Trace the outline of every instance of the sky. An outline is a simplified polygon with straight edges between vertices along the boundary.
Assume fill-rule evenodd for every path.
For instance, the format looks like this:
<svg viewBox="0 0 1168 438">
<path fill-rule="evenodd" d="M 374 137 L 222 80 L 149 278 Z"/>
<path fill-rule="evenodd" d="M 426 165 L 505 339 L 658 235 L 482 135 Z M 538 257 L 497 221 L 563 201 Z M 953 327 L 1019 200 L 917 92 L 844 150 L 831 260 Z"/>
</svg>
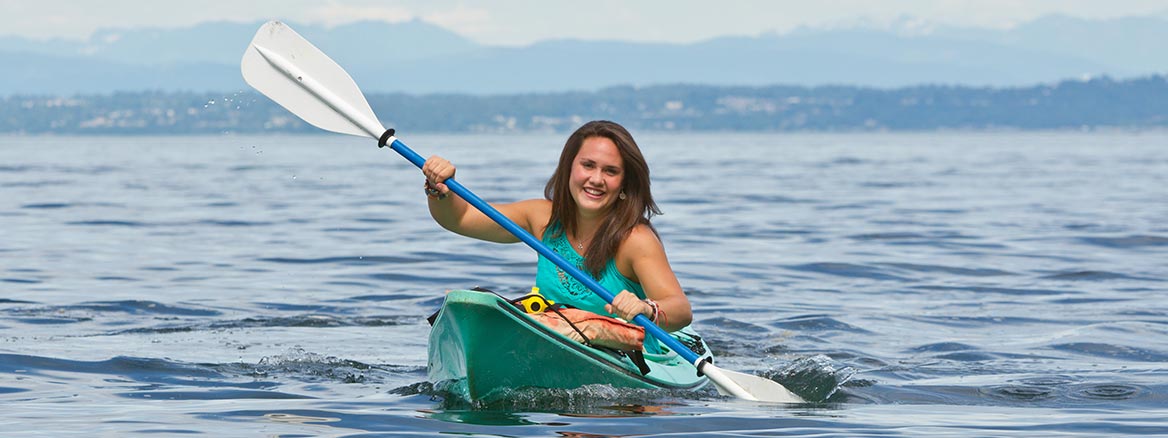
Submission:
<svg viewBox="0 0 1168 438">
<path fill-rule="evenodd" d="M 790 32 L 801 27 L 813 28 L 872 27 L 926 31 L 933 26 L 1008 28 L 1045 15 L 1058 14 L 1091 19 L 1143 16 L 1168 17 L 1168 0 L 726 0 L 706 1 L 682 0 L 493 0 L 470 1 L 448 0 L 205 0 L 189 1 L 155 0 L 0 0 L 0 37 L 13 35 L 39 39 L 84 39 L 100 28 L 185 27 L 208 21 L 253 22 L 272 19 L 332 26 L 360 20 L 406 21 L 418 19 L 439 25 L 484 45 L 524 46 L 540 40 L 567 38 L 574 39 L 688 43 L 718 36 Z"/>
</svg>

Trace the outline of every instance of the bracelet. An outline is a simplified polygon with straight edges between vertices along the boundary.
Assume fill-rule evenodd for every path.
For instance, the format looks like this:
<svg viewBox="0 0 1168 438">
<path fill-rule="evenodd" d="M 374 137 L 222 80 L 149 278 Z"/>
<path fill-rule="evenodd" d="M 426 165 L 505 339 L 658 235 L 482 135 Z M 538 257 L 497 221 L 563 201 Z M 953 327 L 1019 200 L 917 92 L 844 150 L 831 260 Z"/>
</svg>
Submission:
<svg viewBox="0 0 1168 438">
<path fill-rule="evenodd" d="M 650 305 L 652 313 L 649 318 L 651 322 L 657 323 L 659 316 L 663 314 L 660 309 L 658 304 L 652 299 L 647 298 L 643 301 Z"/>
<path fill-rule="evenodd" d="M 432 185 L 427 178 L 424 185 L 424 191 L 427 196 L 434 199 L 439 200 L 443 200 L 449 195 L 440 192 L 437 188 Z"/>
</svg>

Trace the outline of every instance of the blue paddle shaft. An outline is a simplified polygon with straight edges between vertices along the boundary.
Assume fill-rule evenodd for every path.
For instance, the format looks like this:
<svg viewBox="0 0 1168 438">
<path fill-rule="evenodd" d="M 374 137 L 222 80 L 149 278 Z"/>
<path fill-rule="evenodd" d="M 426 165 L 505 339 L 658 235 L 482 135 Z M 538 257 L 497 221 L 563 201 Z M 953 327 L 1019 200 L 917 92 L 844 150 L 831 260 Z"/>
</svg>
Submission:
<svg viewBox="0 0 1168 438">
<path fill-rule="evenodd" d="M 477 196 L 451 177 L 444 182 L 448 188 L 532 248 L 586 286 L 606 302 L 611 304 L 614 298 L 613 294 L 588 275 L 549 248 L 525 229 L 521 228 L 511 220 Z M 697 365 L 699 356 L 694 353 L 642 314 L 638 314 L 633 321 L 644 328 L 655 337 L 690 362 Z M 424 165 L 425 160 L 399 140 L 395 139 L 389 147 L 420 168 Z"/>
</svg>

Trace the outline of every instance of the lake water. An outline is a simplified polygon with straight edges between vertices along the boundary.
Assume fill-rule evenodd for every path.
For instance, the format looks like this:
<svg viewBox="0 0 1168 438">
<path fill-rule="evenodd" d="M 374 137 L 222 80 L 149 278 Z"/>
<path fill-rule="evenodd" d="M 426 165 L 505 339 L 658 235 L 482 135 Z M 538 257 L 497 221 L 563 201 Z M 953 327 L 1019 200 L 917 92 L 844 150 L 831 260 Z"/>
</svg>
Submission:
<svg viewBox="0 0 1168 438">
<path fill-rule="evenodd" d="M 1168 435 L 1168 133 L 1112 133 L 748 134 L 639 134 L 663 216 L 655 220 L 676 271 L 695 307 L 695 327 L 708 338 L 723 368 L 773 377 L 814 401 L 803 405 L 769 405 L 722 398 L 712 391 L 677 393 L 589 388 L 573 391 L 532 391 L 489 403 L 471 403 L 434 389 L 426 380 L 426 316 L 440 305 L 444 290 L 480 285 L 511 295 L 531 287 L 536 257 L 526 246 L 481 243 L 440 230 L 427 216 L 420 173 L 402 158 L 367 139 L 343 136 L 101 137 L 0 137 L 0 430 L 15 435 L 59 435 L 426 436 L 444 433 L 499 436 L 689 435 L 732 436 L 939 436 Z M 452 136 L 403 134 L 402 139 L 422 155 L 441 154 L 460 165 L 458 180 L 489 202 L 539 197 L 566 135 Z"/>
</svg>

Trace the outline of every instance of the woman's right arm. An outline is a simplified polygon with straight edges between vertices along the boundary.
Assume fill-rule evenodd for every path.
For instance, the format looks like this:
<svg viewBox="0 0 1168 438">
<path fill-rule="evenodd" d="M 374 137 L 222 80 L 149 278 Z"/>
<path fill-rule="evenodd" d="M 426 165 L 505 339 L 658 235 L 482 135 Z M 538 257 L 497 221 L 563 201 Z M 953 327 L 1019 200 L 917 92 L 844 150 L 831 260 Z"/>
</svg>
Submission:
<svg viewBox="0 0 1168 438">
<path fill-rule="evenodd" d="M 454 177 L 457 168 L 447 160 L 438 156 L 432 156 L 423 164 L 422 171 L 430 185 L 438 191 L 439 196 L 428 196 L 428 204 L 431 215 L 439 225 L 446 229 L 461 235 L 483 240 L 501 243 L 516 243 L 520 240 L 460 197 L 450 191 L 444 183 L 446 179 Z M 538 222 L 534 217 L 550 215 L 550 205 L 546 200 L 534 199 L 504 204 L 490 204 L 505 216 L 532 234 L 536 231 L 532 224 Z M 539 214 L 546 209 L 546 214 Z"/>
</svg>

